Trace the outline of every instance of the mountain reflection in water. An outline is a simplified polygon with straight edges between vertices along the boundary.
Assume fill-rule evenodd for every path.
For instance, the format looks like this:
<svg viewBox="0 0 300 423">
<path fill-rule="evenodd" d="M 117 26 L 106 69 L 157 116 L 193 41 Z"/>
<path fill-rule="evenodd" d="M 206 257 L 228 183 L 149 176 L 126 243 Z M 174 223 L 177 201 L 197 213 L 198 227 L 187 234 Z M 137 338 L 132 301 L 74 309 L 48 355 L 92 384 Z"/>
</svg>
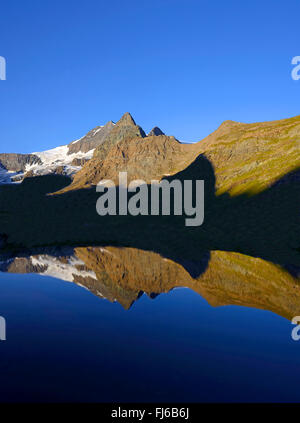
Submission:
<svg viewBox="0 0 300 423">
<path fill-rule="evenodd" d="M 116 301 L 128 310 L 145 292 L 151 299 L 162 293 L 166 293 L 177 287 L 186 287 L 196 292 L 206 299 L 211 306 L 234 305 L 257 308 L 271 311 L 288 319 L 300 314 L 300 281 L 298 269 L 288 270 L 267 261 L 237 253 L 220 251 L 212 251 L 203 255 L 202 259 L 197 262 L 193 261 L 185 261 L 178 263 L 154 253 L 132 248 L 100 247 L 80 247 L 76 248 L 53 248 L 11 258 L 1 259 L 0 264 L 0 271 L 12 273 L 36 273 L 75 283 L 87 289 L 92 293 L 111 302 Z"/>
</svg>

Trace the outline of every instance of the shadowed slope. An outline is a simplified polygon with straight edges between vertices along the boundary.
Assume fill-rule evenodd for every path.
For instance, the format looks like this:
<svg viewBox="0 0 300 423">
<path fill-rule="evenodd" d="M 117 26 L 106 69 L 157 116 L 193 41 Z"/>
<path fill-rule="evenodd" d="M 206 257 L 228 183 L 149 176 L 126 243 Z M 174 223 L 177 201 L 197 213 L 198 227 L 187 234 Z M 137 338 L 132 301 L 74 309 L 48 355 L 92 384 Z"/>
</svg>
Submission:
<svg viewBox="0 0 300 423">
<path fill-rule="evenodd" d="M 215 196 L 215 176 L 210 162 L 203 156 L 199 156 L 189 167 L 166 179 L 192 180 L 203 179 L 205 183 L 205 216 L 203 225 L 196 227 L 185 227 L 186 215 L 180 216 L 147 215 L 143 216 L 99 216 L 96 211 L 96 203 L 100 195 L 93 189 L 72 190 L 61 195 L 49 196 L 44 194 L 66 186 L 66 179 L 55 177 L 26 179 L 20 186 L 3 186 L 0 190 L 0 232 L 7 235 L 7 248 L 23 248 L 54 245 L 110 245 L 131 247 L 156 252 L 175 261 L 180 262 L 184 259 L 197 261 L 205 251 L 218 250 L 233 251 L 260 258 L 281 264 L 300 264 L 299 248 L 300 244 L 300 186 L 298 182 L 279 183 L 256 195 L 249 197 L 245 195 L 232 197 L 227 194 Z"/>
</svg>

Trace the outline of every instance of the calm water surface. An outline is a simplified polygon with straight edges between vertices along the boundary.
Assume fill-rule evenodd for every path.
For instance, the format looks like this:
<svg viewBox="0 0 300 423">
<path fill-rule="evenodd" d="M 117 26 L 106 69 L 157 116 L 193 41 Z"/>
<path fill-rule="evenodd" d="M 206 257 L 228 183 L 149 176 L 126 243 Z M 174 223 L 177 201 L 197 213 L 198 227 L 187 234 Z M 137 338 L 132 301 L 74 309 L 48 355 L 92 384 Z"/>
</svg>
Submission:
<svg viewBox="0 0 300 423">
<path fill-rule="evenodd" d="M 91 401 L 95 402 L 122 401 L 298 401 L 300 397 L 299 389 L 300 365 L 300 343 L 291 339 L 291 322 L 269 311 L 239 306 L 212 307 L 198 294 L 189 289 L 179 288 L 151 299 L 145 293 L 126 311 L 118 302 L 112 303 L 96 296 L 83 287 L 51 277 L 34 274 L 20 274 L 0 273 L 0 314 L 7 319 L 7 340 L 0 342 L 1 401 Z"/>
</svg>

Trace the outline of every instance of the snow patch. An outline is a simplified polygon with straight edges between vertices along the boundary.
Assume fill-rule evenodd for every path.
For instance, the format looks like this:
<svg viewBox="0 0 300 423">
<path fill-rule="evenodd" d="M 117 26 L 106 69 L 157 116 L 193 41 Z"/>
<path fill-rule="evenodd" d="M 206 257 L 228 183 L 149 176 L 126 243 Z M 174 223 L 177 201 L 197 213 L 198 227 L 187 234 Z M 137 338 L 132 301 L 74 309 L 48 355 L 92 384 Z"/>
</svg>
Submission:
<svg viewBox="0 0 300 423">
<path fill-rule="evenodd" d="M 43 164 L 37 164 L 26 165 L 25 172 L 23 173 L 9 172 L 4 169 L 0 168 L 0 185 L 3 184 L 20 183 L 22 180 L 25 173 L 31 171 L 36 175 L 45 175 L 54 173 L 58 167 L 63 167 L 65 175 L 72 176 L 80 170 L 83 166 L 74 166 L 71 164 L 74 159 L 81 159 L 90 160 L 93 156 L 95 149 L 92 149 L 86 153 L 81 151 L 76 153 L 68 154 L 69 150 L 69 145 L 63 145 L 58 147 L 40 152 L 33 152 L 33 154 L 40 158 Z M 92 132 L 92 136 L 96 135 L 104 126 L 100 126 Z M 84 138 L 86 135 L 74 141 L 70 144 L 75 144 Z M 12 178 L 18 175 L 20 180 L 14 182 Z"/>
<path fill-rule="evenodd" d="M 93 135 L 95 135 L 104 127 L 102 126 L 101 126 L 93 132 Z"/>
<path fill-rule="evenodd" d="M 49 255 L 41 255 L 37 256 L 32 256 L 31 261 L 32 265 L 37 266 L 41 266 L 46 267 L 46 270 L 38 274 L 45 276 L 50 276 L 62 280 L 69 282 L 74 282 L 74 276 L 88 277 L 97 280 L 96 274 L 92 271 L 80 270 L 76 269 L 76 265 L 86 265 L 82 261 L 75 257 L 70 257 L 66 261 L 61 261 L 58 257 L 54 257 Z"/>
<path fill-rule="evenodd" d="M 32 171 L 36 174 L 41 175 L 49 174 L 54 172 L 57 167 L 63 166 L 65 174 L 71 176 L 80 170 L 83 166 L 74 166 L 71 164 L 74 159 L 81 159 L 90 160 L 93 156 L 95 149 L 90 150 L 86 153 L 79 151 L 78 153 L 68 154 L 69 150 L 68 144 L 63 146 L 57 147 L 46 151 L 40 152 L 36 152 L 32 153 L 40 158 L 43 164 L 34 164 L 26 166 L 26 172 Z"/>
<path fill-rule="evenodd" d="M 0 168 L 0 185 L 15 184 L 22 182 L 20 181 L 22 180 L 14 182 L 12 179 L 12 177 L 19 175 L 22 177 L 22 175 L 24 174 L 11 171 L 9 171 Z"/>
</svg>

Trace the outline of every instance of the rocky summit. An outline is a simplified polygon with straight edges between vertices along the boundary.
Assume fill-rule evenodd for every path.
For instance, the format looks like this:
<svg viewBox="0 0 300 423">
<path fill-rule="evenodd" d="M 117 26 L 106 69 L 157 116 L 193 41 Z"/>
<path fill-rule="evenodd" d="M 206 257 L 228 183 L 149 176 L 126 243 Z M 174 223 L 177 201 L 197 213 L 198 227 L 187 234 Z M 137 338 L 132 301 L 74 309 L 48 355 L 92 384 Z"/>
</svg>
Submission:
<svg viewBox="0 0 300 423">
<path fill-rule="evenodd" d="M 0 154 L 0 167 L 7 170 L 7 171 L 18 172 L 24 172 L 27 166 L 35 165 L 40 165 L 43 163 L 42 162 L 38 156 L 34 154 L 25 154 L 7 153 L 4 153 Z"/>
<path fill-rule="evenodd" d="M 214 170 L 216 194 L 228 193 L 232 196 L 245 193 L 252 194 L 262 191 L 276 183 L 288 183 L 292 181 L 299 181 L 300 157 L 300 116 L 284 120 L 248 124 L 227 120 L 214 132 L 204 139 L 192 144 L 180 143 L 175 137 L 166 135 L 156 125 L 148 134 L 137 124 L 130 113 L 125 113 L 117 123 L 110 121 L 103 126 L 97 126 L 81 138 L 70 143 L 47 151 L 28 154 L 0 153 L 0 184 L 12 181 L 20 181 L 24 178 L 38 175 L 57 174 L 68 175 L 72 180 L 71 184 L 59 193 L 90 187 L 103 179 L 117 180 L 118 172 L 127 171 L 130 179 L 142 179 L 148 182 L 181 172 L 201 156 L 210 162 Z"/>
<path fill-rule="evenodd" d="M 129 113 L 126 113 L 114 127 L 100 146 L 96 147 L 92 159 L 86 162 L 80 171 L 76 173 L 73 183 L 63 191 L 68 191 L 97 184 L 101 179 L 111 179 L 116 181 L 118 172 L 127 171 L 131 179 L 142 179 L 149 183 L 151 179 L 160 179 L 167 175 L 173 175 L 185 169 L 199 156 L 205 157 L 212 165 L 215 175 L 215 186 L 218 194 L 226 192 L 235 195 L 244 193 L 253 194 L 261 191 L 276 183 L 284 177 L 286 182 L 290 180 L 299 180 L 300 156 L 300 116 L 283 120 L 261 123 L 247 124 L 231 121 L 226 121 L 214 132 L 203 140 L 193 144 L 182 144 L 173 137 L 164 135 L 155 127 L 146 137 L 144 132 L 135 122 Z"/>
<path fill-rule="evenodd" d="M 157 127 L 155 127 L 149 132 L 148 136 L 154 136 L 165 135 L 161 130 L 161 129 L 156 126 Z"/>
<path fill-rule="evenodd" d="M 86 153 L 94 149 L 103 143 L 113 128 L 114 124 L 111 120 L 103 126 L 99 126 L 88 132 L 85 136 L 80 139 L 69 144 L 68 147 L 69 147 L 68 154 L 69 155 L 75 154 L 81 152 Z"/>
</svg>

